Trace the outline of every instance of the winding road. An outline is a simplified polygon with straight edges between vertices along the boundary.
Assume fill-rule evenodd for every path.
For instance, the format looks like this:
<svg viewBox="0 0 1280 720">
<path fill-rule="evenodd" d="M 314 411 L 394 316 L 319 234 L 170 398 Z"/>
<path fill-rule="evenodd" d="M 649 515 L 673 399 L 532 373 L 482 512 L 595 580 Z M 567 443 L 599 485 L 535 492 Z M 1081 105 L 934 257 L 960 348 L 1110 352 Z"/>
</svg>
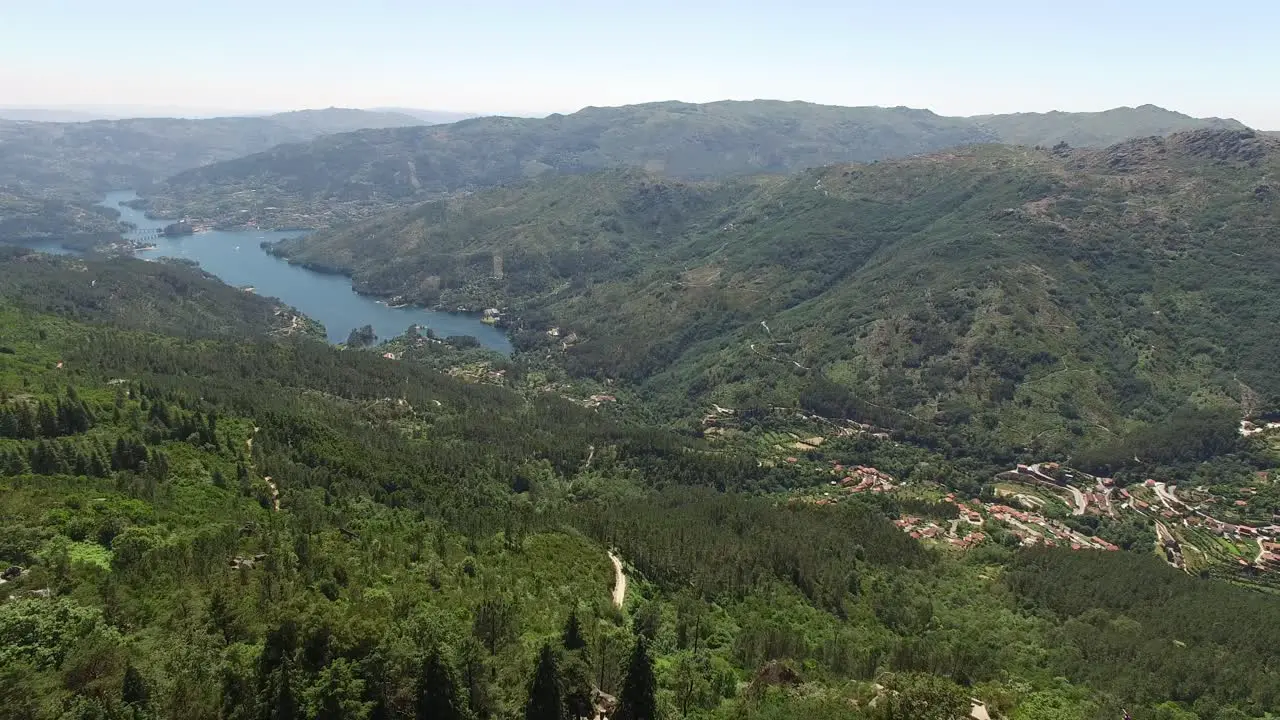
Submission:
<svg viewBox="0 0 1280 720">
<path fill-rule="evenodd" d="M 615 579 L 612 594 L 612 601 L 615 606 L 621 608 L 625 600 L 627 585 L 627 579 L 623 569 L 622 561 L 614 552 L 609 551 L 608 556 L 614 567 Z"/>
</svg>

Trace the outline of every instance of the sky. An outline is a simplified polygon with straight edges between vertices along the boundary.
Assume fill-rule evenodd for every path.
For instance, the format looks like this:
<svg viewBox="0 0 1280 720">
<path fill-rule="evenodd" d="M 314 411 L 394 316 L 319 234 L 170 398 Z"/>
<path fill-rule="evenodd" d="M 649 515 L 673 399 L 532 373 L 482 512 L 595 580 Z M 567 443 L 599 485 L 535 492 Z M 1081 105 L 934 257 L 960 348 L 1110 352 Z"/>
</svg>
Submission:
<svg viewBox="0 0 1280 720">
<path fill-rule="evenodd" d="M 787 0 L 451 0 L 0 0 L 0 106 L 126 105 L 241 112 L 327 107 L 410 107 L 483 113 L 538 114 L 649 101 L 775 98 L 832 104 L 923 107 L 948 115 L 1058 110 L 1085 111 L 1151 103 L 1197 116 L 1232 117 L 1262 129 L 1280 129 L 1280 93 L 1273 92 L 1280 63 L 1280 2 L 1247 0 L 1222 5 L 1180 0 L 1085 0 L 1049 2 L 1038 0 Z"/>
</svg>

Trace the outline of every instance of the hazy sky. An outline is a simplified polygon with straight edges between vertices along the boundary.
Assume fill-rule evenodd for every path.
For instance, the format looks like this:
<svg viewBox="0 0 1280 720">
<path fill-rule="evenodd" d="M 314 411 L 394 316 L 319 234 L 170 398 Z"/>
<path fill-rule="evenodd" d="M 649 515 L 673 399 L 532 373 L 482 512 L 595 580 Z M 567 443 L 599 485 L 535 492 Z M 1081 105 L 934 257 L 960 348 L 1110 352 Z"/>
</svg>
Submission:
<svg viewBox="0 0 1280 720">
<path fill-rule="evenodd" d="M 1232 116 L 1257 127 L 1280 129 L 1280 95 L 1275 90 L 1280 63 L 1280 1 L 1250 0 L 1233 3 L 1132 0 L 881 0 L 742 0 L 449 0 L 0 0 L 0 105 L 144 104 L 238 110 L 394 106 L 485 112 L 546 112 L 647 101 L 779 98 L 848 105 L 905 105 L 954 114 L 1060 109 L 1087 110 L 1152 103 L 1196 115 Z"/>
</svg>

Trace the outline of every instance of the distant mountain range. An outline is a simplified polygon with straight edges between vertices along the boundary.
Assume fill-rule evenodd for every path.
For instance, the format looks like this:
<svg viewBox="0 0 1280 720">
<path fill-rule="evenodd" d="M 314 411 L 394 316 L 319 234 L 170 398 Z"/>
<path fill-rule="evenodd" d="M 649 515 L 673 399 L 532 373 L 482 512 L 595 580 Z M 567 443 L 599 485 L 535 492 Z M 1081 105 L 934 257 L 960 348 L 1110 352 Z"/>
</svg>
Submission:
<svg viewBox="0 0 1280 720">
<path fill-rule="evenodd" d="M 206 119 L 143 118 L 65 122 L 0 121 L 0 186 L 10 186 L 35 195 L 93 194 L 108 189 L 140 188 L 184 170 L 265 150 L 280 144 L 310 140 L 323 135 L 367 128 L 385 128 L 423 124 L 417 117 L 394 113 L 332 108 L 281 113 L 262 117 L 230 117 Z"/>
<path fill-rule="evenodd" d="M 395 107 L 379 107 L 370 109 L 371 112 L 382 112 L 406 115 L 414 117 L 428 124 L 445 124 L 478 117 L 484 114 L 478 113 L 443 111 L 426 109 Z"/>
<path fill-rule="evenodd" d="M 969 119 L 990 130 L 998 136 L 1003 143 L 1032 146 L 1065 142 L 1073 147 L 1104 147 L 1125 139 L 1153 136 L 1161 136 L 1201 128 L 1241 129 L 1245 126 L 1237 121 L 1214 118 L 1196 118 L 1148 104 L 1134 108 L 1124 107 L 1098 112 L 1075 112 L 1021 113 L 974 116 Z"/>
<path fill-rule="evenodd" d="M 1280 220 L 1280 141 L 1249 130 L 1202 129 L 1170 136 L 1127 141 L 1099 151 L 986 145 L 879 163 L 829 166 L 782 177 L 691 184 L 627 169 L 554 177 L 425 204 L 282 244 L 276 252 L 311 267 L 352 274 L 358 290 L 442 307 L 503 308 L 516 322 L 518 346 L 566 355 L 566 365 L 582 374 L 627 379 L 674 408 L 694 397 L 692 408 L 802 405 L 825 416 L 887 412 L 894 427 L 915 422 L 948 426 L 974 443 L 1055 451 L 1107 441 L 1185 404 L 1232 407 L 1246 385 L 1264 408 L 1280 411 L 1280 373 L 1274 361 L 1280 318 L 1274 279 L 1280 275 L 1280 245 L 1267 239 Z"/>
<path fill-rule="evenodd" d="M 171 106 L 127 105 L 74 105 L 70 106 L 37 107 L 33 106 L 0 106 L 0 120 L 47 122 L 87 122 L 97 120 L 112 120 L 144 118 L 204 119 L 234 117 L 263 117 L 282 114 L 286 111 L 252 111 Z M 480 116 L 480 113 L 441 111 L 426 109 L 381 107 L 365 109 L 364 112 L 405 115 L 430 124 L 454 122 Z"/>
<path fill-rule="evenodd" d="M 389 207 L 457 192 L 517 182 L 548 173 L 581 173 L 612 167 L 636 167 L 674 178 L 701 179 L 760 173 L 782 173 L 839 162 L 868 162 L 984 143 L 1108 145 L 1125 139 L 1197 128 L 1244 129 L 1237 121 L 1195 118 L 1149 105 L 1101 112 L 1001 115 L 972 118 L 944 117 L 923 109 L 867 107 L 856 108 L 763 100 L 701 104 L 667 102 L 609 108 L 587 108 L 572 114 L 533 118 L 484 117 L 443 125 L 371 130 L 328 136 L 198 168 L 179 174 L 149 192 L 154 213 L 194 215 L 230 225 L 252 219 L 264 226 L 326 226 L 352 221 Z"/>
</svg>

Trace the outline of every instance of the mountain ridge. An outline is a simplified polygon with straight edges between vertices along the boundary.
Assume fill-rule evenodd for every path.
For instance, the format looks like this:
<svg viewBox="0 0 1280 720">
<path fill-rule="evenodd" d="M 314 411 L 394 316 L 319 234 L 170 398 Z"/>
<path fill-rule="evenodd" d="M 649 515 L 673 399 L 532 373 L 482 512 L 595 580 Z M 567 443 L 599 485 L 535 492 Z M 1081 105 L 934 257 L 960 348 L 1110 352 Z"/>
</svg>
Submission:
<svg viewBox="0 0 1280 720">
<path fill-rule="evenodd" d="M 170 178 L 149 193 L 150 211 L 159 216 L 192 215 L 230 225 L 252 218 L 261 227 L 331 226 L 365 217 L 384 208 L 452 193 L 517 182 L 546 173 L 574 173 L 627 165 L 687 180 L 764 173 L 783 173 L 839 162 L 865 162 L 939 151 L 948 147 L 1004 141 L 1000 129 L 1034 145 L 1092 138 L 1103 143 L 1201 126 L 1244 128 L 1233 121 L 1202 121 L 1154 108 L 1123 109 L 1081 119 L 1074 114 L 1051 118 L 957 118 L 913 108 L 839 107 L 794 101 L 754 100 L 697 104 L 669 101 L 618 107 L 588 107 L 568 115 L 555 114 L 542 118 L 482 117 L 445 125 L 366 131 L 330 136 L 190 170 Z"/>
</svg>

